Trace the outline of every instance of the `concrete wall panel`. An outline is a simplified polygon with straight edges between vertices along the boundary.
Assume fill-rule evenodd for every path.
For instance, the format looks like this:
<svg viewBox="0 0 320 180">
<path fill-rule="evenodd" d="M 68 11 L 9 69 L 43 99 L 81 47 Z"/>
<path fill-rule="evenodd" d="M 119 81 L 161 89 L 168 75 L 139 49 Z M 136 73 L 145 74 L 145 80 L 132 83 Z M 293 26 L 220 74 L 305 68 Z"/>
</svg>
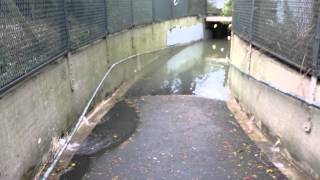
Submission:
<svg viewBox="0 0 320 180">
<path fill-rule="evenodd" d="M 139 54 L 145 52 L 151 51 L 155 49 L 155 44 L 153 40 L 153 27 L 151 26 L 144 26 L 142 27 L 138 27 L 132 30 L 132 35 L 133 39 L 132 44 L 133 42 L 133 47 L 135 54 Z"/>
<path fill-rule="evenodd" d="M 1 134 L 0 138 L 1 148 L 0 160 L 1 164 L 0 169 L 1 174 L 0 179 L 18 179 L 32 167 L 37 164 L 42 157 L 47 152 L 52 136 L 59 136 L 61 131 L 67 127 L 73 117 L 71 113 L 71 92 L 67 70 L 67 65 L 66 60 L 61 60 L 62 63 L 54 64 L 47 68 L 39 75 L 29 80 L 19 87 L 8 94 L 0 100 L 0 107 L 1 123 L 0 130 Z"/>
<path fill-rule="evenodd" d="M 134 54 L 133 50 L 132 39 L 132 31 L 125 31 L 115 34 L 109 35 L 107 39 L 107 48 L 108 54 L 107 52 L 109 64 L 112 64 L 120 60 L 130 56 Z"/>
<path fill-rule="evenodd" d="M 84 107 L 86 103 L 89 99 L 95 88 L 107 70 L 107 52 L 106 41 L 103 40 L 96 43 L 95 45 L 87 47 L 85 50 L 78 52 L 72 55 L 69 60 L 70 68 L 70 77 L 72 81 L 73 94 L 72 95 L 72 102 L 74 110 L 78 115 Z"/>
<path fill-rule="evenodd" d="M 311 79 L 281 63 L 277 60 L 253 48 L 252 50 L 251 61 L 247 58 L 242 58 L 237 55 L 244 54 L 247 50 L 247 43 L 235 36 L 232 43 L 231 62 L 232 66 L 229 73 L 229 83 L 232 94 L 237 98 L 244 107 L 247 112 L 254 115 L 257 125 L 261 127 L 265 132 L 274 137 L 280 138 L 282 151 L 288 158 L 293 160 L 303 169 L 315 177 L 319 177 L 320 167 L 320 146 L 317 145 L 320 143 L 320 108 L 314 107 L 302 100 L 310 98 L 310 90 Z M 250 65 L 250 71 L 246 68 Z"/>
</svg>

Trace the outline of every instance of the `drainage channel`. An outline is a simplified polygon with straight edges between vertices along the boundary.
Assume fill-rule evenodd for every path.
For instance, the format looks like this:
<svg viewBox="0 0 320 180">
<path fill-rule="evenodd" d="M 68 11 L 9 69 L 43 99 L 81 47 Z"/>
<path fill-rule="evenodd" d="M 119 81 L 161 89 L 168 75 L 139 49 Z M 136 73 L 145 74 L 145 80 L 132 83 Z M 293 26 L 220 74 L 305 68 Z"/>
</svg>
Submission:
<svg viewBox="0 0 320 180">
<path fill-rule="evenodd" d="M 77 152 L 69 166 L 64 172 L 60 179 L 66 180 L 81 179 L 222 179 L 288 179 L 267 158 L 245 133 L 234 119 L 225 102 L 229 99 L 229 91 L 227 86 L 230 43 L 227 39 L 200 42 L 187 47 L 143 77 L 133 85 L 126 95 L 126 100 L 118 102 L 115 106 L 94 129 Z"/>
</svg>

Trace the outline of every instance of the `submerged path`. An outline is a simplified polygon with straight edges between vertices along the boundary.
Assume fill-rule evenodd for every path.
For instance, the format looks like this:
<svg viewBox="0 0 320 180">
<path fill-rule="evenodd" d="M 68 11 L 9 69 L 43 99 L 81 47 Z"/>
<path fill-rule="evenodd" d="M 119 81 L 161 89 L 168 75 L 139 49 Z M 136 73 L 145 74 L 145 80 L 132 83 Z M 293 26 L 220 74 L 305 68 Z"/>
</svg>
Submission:
<svg viewBox="0 0 320 180">
<path fill-rule="evenodd" d="M 265 180 L 270 179 L 287 179 L 273 166 L 242 130 L 236 122 L 227 108 L 225 103 L 221 101 L 213 100 L 192 96 L 146 96 L 134 101 L 139 110 L 139 121 L 137 129 L 131 138 L 112 150 L 93 157 L 90 161 L 87 171 L 84 175 L 82 179 L 92 179 L 96 180 L 109 179 L 130 179 L 134 180 L 153 179 L 206 179 L 210 180 L 215 179 L 219 180 L 228 179 L 261 179 Z"/>
<path fill-rule="evenodd" d="M 260 180 L 276 179 L 280 180 L 287 179 L 266 157 L 249 138 L 238 124 L 228 109 L 225 102 L 229 96 L 229 91 L 227 86 L 228 64 L 228 56 L 230 45 L 227 40 L 216 40 L 207 42 L 199 42 L 184 49 L 152 72 L 147 74 L 132 87 L 127 94 L 127 101 L 120 102 L 105 116 L 103 120 L 93 131 L 83 144 L 71 163 L 72 170 L 62 176 L 61 180 L 76 180 L 80 179 L 97 180 L 156 180 L 160 179 L 173 180 L 179 179 L 184 180 L 222 180 L 226 179 L 245 180 L 262 179 Z"/>
</svg>

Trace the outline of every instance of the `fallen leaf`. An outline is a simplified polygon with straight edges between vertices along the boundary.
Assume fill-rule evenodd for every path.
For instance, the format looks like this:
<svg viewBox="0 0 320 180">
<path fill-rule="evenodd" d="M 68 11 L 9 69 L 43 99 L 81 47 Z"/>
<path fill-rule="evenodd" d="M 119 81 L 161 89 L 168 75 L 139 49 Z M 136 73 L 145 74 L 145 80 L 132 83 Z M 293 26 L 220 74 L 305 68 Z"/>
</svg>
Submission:
<svg viewBox="0 0 320 180">
<path fill-rule="evenodd" d="M 268 169 L 267 168 L 266 173 L 269 174 L 273 173 L 273 170 L 272 169 Z"/>
</svg>

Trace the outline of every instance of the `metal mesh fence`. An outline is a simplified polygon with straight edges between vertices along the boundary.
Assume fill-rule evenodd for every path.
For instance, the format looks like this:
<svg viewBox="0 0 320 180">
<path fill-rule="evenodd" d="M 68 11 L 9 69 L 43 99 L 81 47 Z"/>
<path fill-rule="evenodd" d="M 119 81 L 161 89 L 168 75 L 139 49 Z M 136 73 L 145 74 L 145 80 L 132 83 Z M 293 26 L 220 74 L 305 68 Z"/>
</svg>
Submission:
<svg viewBox="0 0 320 180">
<path fill-rule="evenodd" d="M 161 21 L 205 12 L 205 6 L 202 5 L 202 1 L 194 0 L 0 0 L 0 92 L 4 91 L 20 80 L 26 77 L 58 57 L 66 54 L 67 52 L 88 44 L 102 37 L 106 36 L 106 33 L 112 33 L 127 29 L 135 25 L 139 25 L 149 23 L 153 21 Z M 189 2 L 194 6 L 190 7 Z"/>
<path fill-rule="evenodd" d="M 67 42 L 65 25 L 64 4 L 63 0 L 12 0 L 1 0 L 0 3 L 0 89 L 4 88 L 21 77 L 26 75 L 36 68 L 45 63 L 50 59 L 62 53 L 66 48 Z"/>
<path fill-rule="evenodd" d="M 314 48 L 316 40 L 315 37 L 318 22 L 319 5 L 317 0 L 274 0 L 270 1 L 260 0 L 236 0 L 234 7 L 233 24 L 234 32 L 243 38 L 249 41 L 254 45 L 264 50 L 290 65 L 307 72 L 319 73 L 319 69 L 316 65 L 320 62 L 318 56 L 319 48 Z"/>
<path fill-rule="evenodd" d="M 153 11 L 154 21 L 161 21 L 168 20 L 172 18 L 172 0 L 153 0 Z"/>
<path fill-rule="evenodd" d="M 107 0 L 107 28 L 109 33 L 112 33 L 120 31 L 123 29 L 126 29 L 132 26 L 133 24 L 133 16 L 131 0 Z"/>
<path fill-rule="evenodd" d="M 133 5 L 133 21 L 134 25 L 139 25 L 143 24 L 150 23 L 153 21 L 153 7 L 152 0 L 134 0 L 132 1 Z"/>
<path fill-rule="evenodd" d="M 189 11 L 188 15 L 198 15 L 205 14 L 206 12 L 206 0 L 189 0 Z"/>
<path fill-rule="evenodd" d="M 251 18 L 251 17 L 253 6 L 252 0 L 237 0 L 235 1 L 234 2 L 233 21 L 232 23 L 233 27 L 233 31 L 237 33 L 239 35 L 247 40 L 249 40 L 250 36 Z"/>
<path fill-rule="evenodd" d="M 173 17 L 176 18 L 188 16 L 189 8 L 188 10 L 189 6 L 189 0 L 172 0 L 173 2 Z"/>
<path fill-rule="evenodd" d="M 106 23 L 105 4 L 105 0 L 69 0 L 68 5 L 68 17 L 71 46 L 71 49 L 75 49 L 81 46 L 88 44 L 93 41 L 105 35 L 106 31 Z"/>
</svg>

